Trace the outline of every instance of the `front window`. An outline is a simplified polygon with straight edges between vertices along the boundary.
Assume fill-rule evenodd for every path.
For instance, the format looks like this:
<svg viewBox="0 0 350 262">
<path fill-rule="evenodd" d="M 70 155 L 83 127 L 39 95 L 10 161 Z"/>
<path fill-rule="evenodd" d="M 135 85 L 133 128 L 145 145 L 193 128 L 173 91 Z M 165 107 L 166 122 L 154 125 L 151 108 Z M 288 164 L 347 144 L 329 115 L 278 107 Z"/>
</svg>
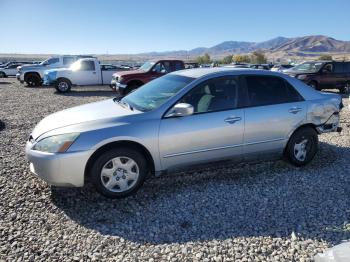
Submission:
<svg viewBox="0 0 350 262">
<path fill-rule="evenodd" d="M 166 75 L 166 76 L 158 78 L 142 86 L 142 87 L 131 93 L 122 99 L 121 102 L 125 102 L 134 108 L 138 110 L 143 112 L 150 111 L 159 107 L 176 94 L 183 88 L 195 79 L 183 76 L 175 75 Z"/>
<path fill-rule="evenodd" d="M 147 62 L 143 64 L 139 69 L 145 72 L 148 72 L 152 67 L 155 63 L 153 62 Z"/>
<path fill-rule="evenodd" d="M 59 62 L 59 58 L 51 58 L 46 60 L 42 62 L 41 61 L 41 65 L 51 65 Z"/>
<path fill-rule="evenodd" d="M 313 72 L 318 72 L 324 63 L 320 62 L 306 62 L 304 63 L 303 63 L 294 67 L 293 70 L 303 72 L 308 72 L 306 71 Z"/>
</svg>

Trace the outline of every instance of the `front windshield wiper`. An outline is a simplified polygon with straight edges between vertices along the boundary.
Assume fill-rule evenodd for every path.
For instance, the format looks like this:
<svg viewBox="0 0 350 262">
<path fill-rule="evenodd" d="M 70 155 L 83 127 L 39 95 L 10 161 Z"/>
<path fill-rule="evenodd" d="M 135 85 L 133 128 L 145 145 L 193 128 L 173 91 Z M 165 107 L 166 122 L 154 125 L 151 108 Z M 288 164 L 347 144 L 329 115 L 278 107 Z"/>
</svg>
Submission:
<svg viewBox="0 0 350 262">
<path fill-rule="evenodd" d="M 123 107 L 127 107 L 131 110 L 133 111 L 134 110 L 133 106 L 132 106 L 126 102 L 124 100 L 123 102 L 121 98 L 117 98 L 117 97 L 112 100 L 117 103 L 121 106 Z"/>
</svg>

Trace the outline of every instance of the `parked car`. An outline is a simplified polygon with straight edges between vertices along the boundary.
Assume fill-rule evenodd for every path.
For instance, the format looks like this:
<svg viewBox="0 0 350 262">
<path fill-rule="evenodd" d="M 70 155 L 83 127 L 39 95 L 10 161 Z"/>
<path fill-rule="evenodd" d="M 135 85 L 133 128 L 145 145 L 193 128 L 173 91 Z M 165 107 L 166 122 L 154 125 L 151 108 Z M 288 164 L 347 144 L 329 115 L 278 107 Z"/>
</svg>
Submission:
<svg viewBox="0 0 350 262">
<path fill-rule="evenodd" d="M 342 93 L 349 93 L 350 87 L 350 62 L 321 61 L 314 62 L 306 62 L 283 72 L 291 76 L 297 78 L 302 81 L 306 83 L 312 87 L 317 90 L 328 89 L 338 89 Z"/>
<path fill-rule="evenodd" d="M 43 82 L 44 72 L 49 69 L 60 68 L 65 68 L 69 67 L 72 63 L 81 58 L 86 58 L 92 56 L 70 55 L 62 55 L 58 56 L 52 57 L 38 64 L 22 66 L 18 67 L 18 73 L 16 74 L 17 80 L 22 83 L 26 82 L 28 86 L 40 86 Z"/>
<path fill-rule="evenodd" d="M 270 66 L 267 64 L 252 64 L 248 66 L 251 67 L 249 68 L 255 69 L 270 70 Z"/>
<path fill-rule="evenodd" d="M 271 71 L 282 72 L 285 70 L 287 70 L 292 68 L 295 66 L 288 64 L 277 64 L 279 65 L 274 65 L 271 69 Z"/>
<path fill-rule="evenodd" d="M 18 64 L 23 65 L 32 64 L 35 62 L 27 61 L 10 61 L 3 64 L 0 64 L 0 68 L 4 68 L 9 66 L 13 64 Z"/>
<path fill-rule="evenodd" d="M 250 68 L 249 65 L 250 64 L 246 64 L 236 63 L 235 64 L 231 64 L 223 66 L 223 67 L 228 68 L 239 68 L 243 69 L 246 68 Z"/>
<path fill-rule="evenodd" d="M 262 70 L 219 68 L 183 70 L 171 73 L 150 82 L 123 98 L 116 98 L 76 107 L 53 114 L 45 118 L 35 127 L 26 144 L 26 155 L 30 163 L 30 170 L 49 183 L 58 186 L 69 186 L 82 187 L 87 180 L 91 181 L 99 192 L 110 198 L 125 197 L 137 191 L 149 173 L 156 175 L 192 165 L 228 159 L 239 162 L 262 157 L 273 158 L 284 155 L 293 165 L 302 166 L 310 162 L 315 156 L 318 146 L 318 134 L 327 132 L 340 131 L 339 122 L 339 112 L 342 106 L 341 98 L 338 94 L 318 92 L 298 80 L 283 74 Z"/>
<path fill-rule="evenodd" d="M 16 76 L 17 71 L 17 67 L 23 65 L 23 63 L 15 63 L 11 62 L 11 63 L 4 67 L 0 67 L 0 78 L 4 78 L 10 76 Z"/>
<path fill-rule="evenodd" d="M 45 71 L 44 76 L 44 85 L 51 86 L 55 86 L 56 90 L 62 93 L 70 91 L 72 86 L 78 86 L 101 85 L 109 85 L 112 79 L 112 75 L 119 70 L 123 70 L 116 66 L 108 64 L 104 64 L 100 65 L 99 61 L 95 58 L 82 58 L 73 63 L 69 68 L 59 69 L 53 69 Z"/>
<path fill-rule="evenodd" d="M 135 70 L 115 73 L 112 78 L 110 85 L 112 89 L 118 92 L 122 95 L 125 95 L 138 88 L 144 84 L 150 81 L 160 77 L 168 73 L 175 71 L 181 70 L 185 68 L 184 62 L 180 60 L 172 60 L 169 59 L 165 60 L 160 60 L 147 62 L 142 65 L 139 69 Z"/>
</svg>

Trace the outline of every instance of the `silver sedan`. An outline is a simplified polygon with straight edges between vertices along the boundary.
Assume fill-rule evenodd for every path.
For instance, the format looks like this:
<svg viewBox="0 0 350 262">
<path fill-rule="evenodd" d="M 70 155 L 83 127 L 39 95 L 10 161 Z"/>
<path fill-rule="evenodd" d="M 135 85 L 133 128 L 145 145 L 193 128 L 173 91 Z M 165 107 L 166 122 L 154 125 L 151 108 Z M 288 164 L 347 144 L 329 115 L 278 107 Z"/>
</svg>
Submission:
<svg viewBox="0 0 350 262">
<path fill-rule="evenodd" d="M 142 185 L 148 174 L 158 175 L 164 172 L 212 161 L 231 160 L 240 162 L 263 157 L 273 158 L 284 156 L 294 165 L 301 166 L 310 162 L 315 156 L 318 146 L 318 134 L 339 131 L 339 113 L 343 104 L 340 95 L 318 92 L 298 80 L 282 74 L 274 72 L 246 69 L 216 68 L 177 71 L 150 82 L 134 92 L 120 99 L 117 98 L 80 106 L 55 113 L 45 118 L 36 126 L 27 142 L 26 151 L 31 171 L 52 185 L 82 187 L 87 179 L 93 183 L 97 191 L 108 197 L 114 198 L 127 196 L 133 193 Z"/>
</svg>

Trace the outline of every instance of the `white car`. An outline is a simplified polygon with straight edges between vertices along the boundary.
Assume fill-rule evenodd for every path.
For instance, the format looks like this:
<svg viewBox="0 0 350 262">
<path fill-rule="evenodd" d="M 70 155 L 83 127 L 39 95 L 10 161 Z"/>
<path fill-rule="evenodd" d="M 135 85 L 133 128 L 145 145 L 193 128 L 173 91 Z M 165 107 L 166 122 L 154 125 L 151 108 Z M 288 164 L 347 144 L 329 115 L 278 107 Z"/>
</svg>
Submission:
<svg viewBox="0 0 350 262">
<path fill-rule="evenodd" d="M 22 83 L 26 82 L 28 86 L 40 86 L 43 82 L 44 72 L 49 69 L 62 68 L 66 68 L 68 67 L 77 60 L 84 57 L 90 57 L 92 56 L 70 55 L 62 55 L 58 56 L 52 57 L 44 61 L 39 64 L 27 65 L 18 67 L 18 73 L 16 74 L 17 80 Z"/>
<path fill-rule="evenodd" d="M 13 63 L 9 64 L 10 65 L 4 67 L 0 67 L 0 78 L 4 78 L 10 76 L 16 76 L 17 71 L 17 67 L 22 65 L 24 63 Z"/>
<path fill-rule="evenodd" d="M 68 68 L 47 70 L 44 75 L 44 85 L 51 85 L 55 86 L 58 92 L 69 92 L 72 86 L 78 86 L 101 85 L 109 85 L 112 79 L 112 74 L 121 69 L 116 66 L 104 64 L 105 65 L 100 65 L 99 61 L 95 58 L 84 58 L 78 60 L 74 63 Z"/>
</svg>

